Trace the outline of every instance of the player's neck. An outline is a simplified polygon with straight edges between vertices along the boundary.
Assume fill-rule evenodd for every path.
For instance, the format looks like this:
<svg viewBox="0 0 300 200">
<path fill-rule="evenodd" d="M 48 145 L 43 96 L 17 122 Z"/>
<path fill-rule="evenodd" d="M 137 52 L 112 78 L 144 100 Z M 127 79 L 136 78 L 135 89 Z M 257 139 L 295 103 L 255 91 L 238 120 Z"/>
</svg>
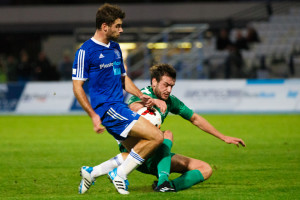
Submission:
<svg viewBox="0 0 300 200">
<path fill-rule="evenodd" d="M 93 37 L 94 39 L 102 43 L 107 44 L 109 43 L 109 41 L 104 33 L 105 32 L 103 32 L 100 30 L 96 30 L 96 31 Z"/>
</svg>

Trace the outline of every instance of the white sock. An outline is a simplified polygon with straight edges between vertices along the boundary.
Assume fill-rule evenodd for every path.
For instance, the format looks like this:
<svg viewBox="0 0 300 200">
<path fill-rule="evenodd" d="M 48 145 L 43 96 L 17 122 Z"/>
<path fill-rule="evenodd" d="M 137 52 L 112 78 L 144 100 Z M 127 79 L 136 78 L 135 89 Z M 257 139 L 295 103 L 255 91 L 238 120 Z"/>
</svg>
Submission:
<svg viewBox="0 0 300 200">
<path fill-rule="evenodd" d="M 123 154 L 118 154 L 118 155 L 94 167 L 93 166 L 93 171 L 91 172 L 91 176 L 94 178 L 96 178 L 100 176 L 104 175 L 111 171 L 115 168 L 121 165 L 124 161 L 122 155 Z"/>
<path fill-rule="evenodd" d="M 144 159 L 132 149 L 130 153 L 125 160 L 117 169 L 117 173 L 121 178 L 126 179 L 127 179 L 127 175 L 130 173 L 140 165 L 144 162 Z"/>
</svg>

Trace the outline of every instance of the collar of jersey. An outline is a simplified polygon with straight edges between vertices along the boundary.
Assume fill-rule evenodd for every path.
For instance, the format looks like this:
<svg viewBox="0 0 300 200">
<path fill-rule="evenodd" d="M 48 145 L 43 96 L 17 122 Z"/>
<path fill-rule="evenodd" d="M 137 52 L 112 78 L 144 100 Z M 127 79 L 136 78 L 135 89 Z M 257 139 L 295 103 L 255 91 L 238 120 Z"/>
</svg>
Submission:
<svg viewBox="0 0 300 200">
<path fill-rule="evenodd" d="M 110 42 L 107 44 L 97 41 L 96 39 L 92 37 L 91 40 L 97 44 L 98 44 L 105 47 L 109 48 L 110 46 Z"/>
<path fill-rule="evenodd" d="M 155 94 L 153 90 L 152 86 L 147 86 L 149 87 L 149 91 L 154 95 L 157 100 L 158 98 Z"/>
</svg>

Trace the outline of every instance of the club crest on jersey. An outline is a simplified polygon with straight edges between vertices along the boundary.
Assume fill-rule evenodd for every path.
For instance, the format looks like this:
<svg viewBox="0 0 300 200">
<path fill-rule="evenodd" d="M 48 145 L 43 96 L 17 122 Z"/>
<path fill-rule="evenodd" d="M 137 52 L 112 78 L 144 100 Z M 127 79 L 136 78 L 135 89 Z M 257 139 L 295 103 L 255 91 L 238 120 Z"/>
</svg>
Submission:
<svg viewBox="0 0 300 200">
<path fill-rule="evenodd" d="M 121 56 L 120 52 L 116 49 L 114 51 L 117 57 L 115 58 L 120 59 L 121 57 Z"/>
</svg>

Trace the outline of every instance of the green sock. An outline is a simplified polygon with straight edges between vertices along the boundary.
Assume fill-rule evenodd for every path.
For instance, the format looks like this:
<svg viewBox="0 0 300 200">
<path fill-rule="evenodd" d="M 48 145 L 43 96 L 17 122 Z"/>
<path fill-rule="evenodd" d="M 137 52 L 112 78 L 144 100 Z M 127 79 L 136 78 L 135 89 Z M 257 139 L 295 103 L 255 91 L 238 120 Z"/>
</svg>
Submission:
<svg viewBox="0 0 300 200">
<path fill-rule="evenodd" d="M 162 184 L 164 182 L 169 180 L 170 169 L 171 165 L 171 156 L 170 152 L 172 145 L 172 141 L 168 139 L 164 139 L 163 143 L 162 144 L 157 151 L 157 154 L 160 154 L 161 158 L 161 159 L 157 166 L 158 172 L 158 185 Z"/>
<path fill-rule="evenodd" d="M 205 180 L 203 176 L 199 170 L 190 170 L 192 171 L 187 171 L 187 172 L 183 174 L 179 177 L 171 181 L 177 192 L 178 191 L 183 190 L 189 188 L 194 185 L 198 183 L 203 182 Z"/>
</svg>

